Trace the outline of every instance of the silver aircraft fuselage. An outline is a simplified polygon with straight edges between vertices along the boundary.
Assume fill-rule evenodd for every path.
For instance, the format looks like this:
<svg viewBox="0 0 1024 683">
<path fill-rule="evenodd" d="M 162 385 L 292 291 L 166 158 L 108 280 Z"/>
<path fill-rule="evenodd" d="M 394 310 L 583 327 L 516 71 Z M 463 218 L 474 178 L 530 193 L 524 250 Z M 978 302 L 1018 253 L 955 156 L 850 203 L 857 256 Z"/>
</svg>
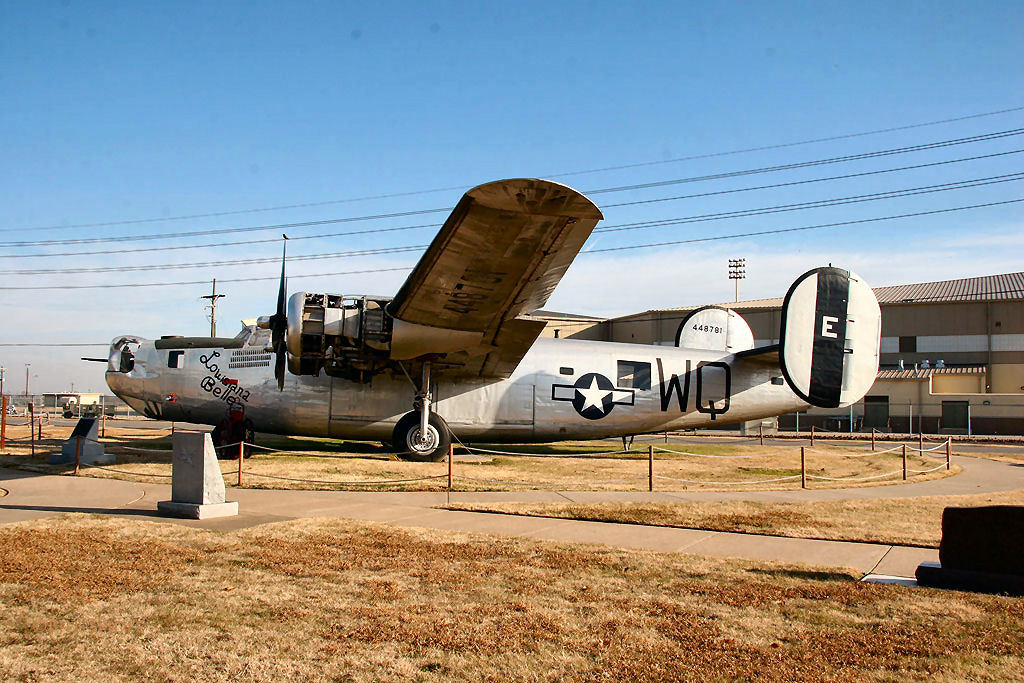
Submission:
<svg viewBox="0 0 1024 683">
<path fill-rule="evenodd" d="M 809 407 L 782 380 L 778 367 L 737 363 L 734 355 L 722 352 L 660 346 L 545 338 L 537 340 L 508 379 L 448 379 L 439 372 L 432 383 L 432 411 L 444 419 L 455 436 L 464 441 L 544 441 L 599 438 L 734 423 L 801 410 Z M 232 342 L 206 348 L 158 348 L 162 343 L 132 337 L 133 363 L 129 371 L 119 364 L 118 340 L 113 344 L 106 379 L 112 391 L 137 411 L 154 418 L 211 425 L 221 424 L 231 406 L 240 405 L 257 432 L 388 441 L 397 421 L 409 411 L 417 389 L 404 373 L 385 371 L 364 384 L 330 376 L 287 375 L 283 391 L 278 390 L 264 332 L 250 327 Z"/>
</svg>

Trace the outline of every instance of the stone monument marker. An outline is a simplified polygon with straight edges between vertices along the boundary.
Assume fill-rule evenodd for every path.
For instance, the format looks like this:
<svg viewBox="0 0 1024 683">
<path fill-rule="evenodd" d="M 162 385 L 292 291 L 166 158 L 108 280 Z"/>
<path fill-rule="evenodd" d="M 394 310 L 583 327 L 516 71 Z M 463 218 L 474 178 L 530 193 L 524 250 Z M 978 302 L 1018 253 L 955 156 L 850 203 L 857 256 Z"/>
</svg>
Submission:
<svg viewBox="0 0 1024 683">
<path fill-rule="evenodd" d="M 116 460 L 114 455 L 105 453 L 103 444 L 98 441 L 99 420 L 95 418 L 80 418 L 71 435 L 62 445 L 60 453 L 53 452 L 48 460 L 50 465 L 69 465 L 75 463 L 77 450 L 80 463 L 84 465 L 94 465 L 113 464 Z"/>
<path fill-rule="evenodd" d="M 173 436 L 172 500 L 158 502 L 158 510 L 165 515 L 193 519 L 204 519 L 238 515 L 238 502 L 226 502 L 226 488 L 210 434 L 202 432 L 179 432 Z"/>
</svg>

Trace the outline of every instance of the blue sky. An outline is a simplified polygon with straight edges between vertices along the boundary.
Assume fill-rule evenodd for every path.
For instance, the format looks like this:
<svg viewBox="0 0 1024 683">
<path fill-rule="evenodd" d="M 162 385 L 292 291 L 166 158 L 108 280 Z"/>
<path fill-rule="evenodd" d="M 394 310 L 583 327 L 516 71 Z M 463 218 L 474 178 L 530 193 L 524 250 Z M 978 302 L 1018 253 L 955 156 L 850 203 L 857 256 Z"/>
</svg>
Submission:
<svg viewBox="0 0 1024 683">
<path fill-rule="evenodd" d="M 684 161 L 668 160 L 917 124 L 1024 106 L 1024 6 L 1019 3 L 582 3 L 342 3 L 338 2 L 90 3 L 0 2 L 0 216 L 0 270 L 140 266 L 275 257 L 276 243 L 218 246 L 224 241 L 277 236 L 281 230 L 112 244 L 12 247 L 13 242 L 248 227 L 450 207 L 466 188 L 500 177 L 551 176 L 585 191 L 833 158 L 1024 128 L 1024 111 L 825 142 Z M 550 309 L 605 315 L 729 300 L 726 258 L 748 258 L 742 298 L 781 295 L 790 281 L 810 267 L 830 262 L 857 270 L 876 286 L 1019 270 L 1024 254 L 1019 203 L 973 210 L 804 232 L 679 246 L 580 255 L 549 304 Z M 1020 173 L 1023 153 L 840 180 L 620 207 L 611 204 L 808 180 L 1024 150 L 1024 135 L 808 168 L 592 195 L 607 215 L 603 226 L 775 206 Z M 2 291 L 0 342 L 105 342 L 117 334 L 202 334 L 208 327 L 200 297 L 209 286 Z M 587 250 L 855 220 L 1021 198 L 1021 180 L 878 201 L 596 235 Z M 52 286 L 220 279 L 219 332 L 234 335 L 238 319 L 271 312 L 275 282 L 229 283 L 230 278 L 274 276 L 276 264 L 107 273 L 1 275 L 6 286 Z M 289 273 L 376 272 L 290 280 L 290 290 L 394 294 L 418 253 L 292 262 Z M 103 387 L 101 368 L 73 360 L 80 354 L 103 355 L 103 349 L 0 348 L 0 361 L 18 378 L 32 361 L 38 390 Z M 436 227 L 298 241 L 289 250 L 297 256 L 429 243 Z M 440 214 L 289 229 L 293 236 L 438 223 Z M 12 255 L 197 244 L 212 246 L 176 251 L 24 258 Z M 319 206 L 93 227 L 54 227 L 151 219 L 325 202 Z M 666 162 L 598 173 L 560 174 L 644 162 Z M 443 191 L 364 201 L 339 201 L 438 188 Z"/>
</svg>

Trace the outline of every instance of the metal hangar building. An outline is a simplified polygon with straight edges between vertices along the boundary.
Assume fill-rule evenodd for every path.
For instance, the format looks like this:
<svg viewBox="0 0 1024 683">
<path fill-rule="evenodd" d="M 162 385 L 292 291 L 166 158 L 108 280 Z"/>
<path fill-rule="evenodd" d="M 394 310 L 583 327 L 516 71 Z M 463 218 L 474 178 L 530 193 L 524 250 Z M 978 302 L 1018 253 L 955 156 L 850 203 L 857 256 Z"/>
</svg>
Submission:
<svg viewBox="0 0 1024 683">
<path fill-rule="evenodd" d="M 943 433 L 1024 434 L 1024 271 L 997 275 L 875 288 L 882 312 L 881 366 L 871 392 L 850 410 L 810 410 L 807 414 L 783 416 L 778 423 L 782 429 L 813 425 L 827 429 Z M 632 343 L 674 345 L 678 326 L 695 307 L 654 310 L 606 320 L 561 314 L 549 314 L 545 335 Z M 720 304 L 741 314 L 751 327 L 757 346 L 778 343 L 783 301 L 782 297 Z"/>
</svg>

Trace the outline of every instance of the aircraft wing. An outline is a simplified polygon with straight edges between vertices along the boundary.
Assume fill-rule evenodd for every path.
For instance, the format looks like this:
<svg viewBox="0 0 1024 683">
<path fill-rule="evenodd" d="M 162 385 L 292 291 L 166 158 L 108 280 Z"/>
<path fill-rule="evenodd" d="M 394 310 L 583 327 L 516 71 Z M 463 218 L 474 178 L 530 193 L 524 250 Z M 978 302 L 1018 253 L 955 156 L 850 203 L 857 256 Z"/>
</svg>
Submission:
<svg viewBox="0 0 1024 683">
<path fill-rule="evenodd" d="M 483 376 L 508 376 L 542 330 L 543 323 L 521 317 L 542 307 L 602 216 L 597 206 L 582 194 L 560 183 L 536 179 L 513 179 L 487 183 L 465 193 L 388 308 L 394 318 L 410 325 L 404 335 L 405 358 L 438 353 L 461 353 L 476 360 L 464 364 L 466 371 Z"/>
</svg>

